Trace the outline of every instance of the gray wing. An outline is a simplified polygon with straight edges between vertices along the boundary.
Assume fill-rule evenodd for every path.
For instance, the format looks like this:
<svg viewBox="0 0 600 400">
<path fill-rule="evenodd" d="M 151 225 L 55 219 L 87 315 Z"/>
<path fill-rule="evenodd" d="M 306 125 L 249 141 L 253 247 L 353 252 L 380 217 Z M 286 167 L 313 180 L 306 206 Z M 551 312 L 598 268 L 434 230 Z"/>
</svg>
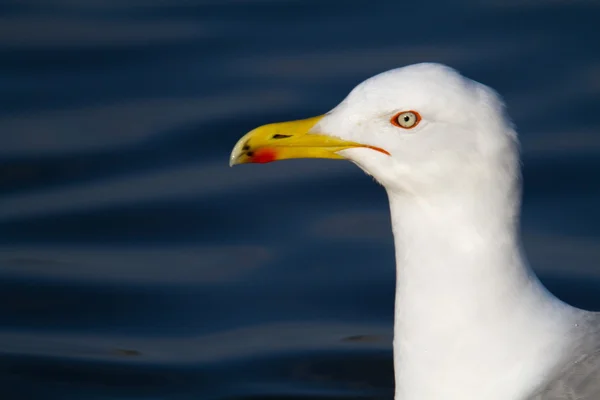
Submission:
<svg viewBox="0 0 600 400">
<path fill-rule="evenodd" d="M 593 317 L 588 325 L 589 329 L 589 334 L 586 338 L 582 338 L 580 345 L 575 349 L 572 361 L 552 380 L 535 396 L 530 400 L 600 400 L 600 318 L 598 313 L 592 313 Z"/>
<path fill-rule="evenodd" d="M 540 394 L 532 398 L 532 400 L 600 400 L 600 350 L 587 356 L 582 360 L 572 365 L 564 372 L 545 387 Z"/>
</svg>

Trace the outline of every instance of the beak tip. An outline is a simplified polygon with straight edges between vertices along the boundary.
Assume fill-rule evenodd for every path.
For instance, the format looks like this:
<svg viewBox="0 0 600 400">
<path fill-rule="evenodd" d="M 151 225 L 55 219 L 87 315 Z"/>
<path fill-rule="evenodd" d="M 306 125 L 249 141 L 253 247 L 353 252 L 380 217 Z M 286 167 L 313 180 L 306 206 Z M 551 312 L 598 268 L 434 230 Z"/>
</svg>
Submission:
<svg viewBox="0 0 600 400">
<path fill-rule="evenodd" d="M 239 160 L 242 153 L 241 150 L 241 146 L 239 141 L 234 147 L 234 148 L 231 153 L 229 159 L 229 166 L 232 167 L 240 163 Z"/>
</svg>

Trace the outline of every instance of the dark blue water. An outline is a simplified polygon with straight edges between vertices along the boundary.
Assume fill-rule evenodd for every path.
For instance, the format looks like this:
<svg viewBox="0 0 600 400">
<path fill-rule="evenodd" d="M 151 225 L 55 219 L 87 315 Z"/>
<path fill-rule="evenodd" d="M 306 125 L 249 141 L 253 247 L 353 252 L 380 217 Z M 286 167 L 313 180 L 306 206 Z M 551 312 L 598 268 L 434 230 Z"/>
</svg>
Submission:
<svg viewBox="0 0 600 400">
<path fill-rule="evenodd" d="M 385 192 L 354 166 L 340 161 L 302 160 L 228 168 L 228 155 L 237 138 L 259 124 L 320 114 L 334 107 L 355 84 L 376 73 L 416 61 L 444 62 L 503 93 L 523 142 L 525 189 L 523 227 L 525 244 L 532 266 L 556 295 L 580 307 L 600 309 L 600 78 L 599 3 L 594 1 L 490 0 L 408 2 L 365 0 L 266 0 L 144 1 L 6 0 L 0 6 L 0 385 L 1 399 L 306 399 L 393 398 L 391 337 L 394 278 L 393 248 Z"/>
</svg>

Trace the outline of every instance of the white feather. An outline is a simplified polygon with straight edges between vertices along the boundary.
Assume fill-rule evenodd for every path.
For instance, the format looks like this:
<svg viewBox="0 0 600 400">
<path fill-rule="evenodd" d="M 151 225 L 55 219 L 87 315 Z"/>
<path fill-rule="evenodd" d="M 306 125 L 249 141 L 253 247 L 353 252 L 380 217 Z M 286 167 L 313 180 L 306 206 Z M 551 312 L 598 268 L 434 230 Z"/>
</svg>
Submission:
<svg viewBox="0 0 600 400">
<path fill-rule="evenodd" d="M 363 147 L 340 152 L 381 183 L 388 192 L 396 251 L 397 273 L 394 352 L 397 400 L 525 399 L 553 378 L 573 347 L 568 336 L 583 312 L 560 302 L 543 287 L 529 268 L 522 253 L 519 238 L 520 174 L 517 136 L 498 95 L 488 87 L 463 77 L 448 67 L 436 64 L 418 64 L 379 74 L 357 86 L 344 101 L 319 122 L 314 131 L 386 149 L 391 157 Z M 390 124 L 390 118 L 396 113 L 410 110 L 419 112 L 423 120 L 413 129 L 403 129 Z"/>
</svg>

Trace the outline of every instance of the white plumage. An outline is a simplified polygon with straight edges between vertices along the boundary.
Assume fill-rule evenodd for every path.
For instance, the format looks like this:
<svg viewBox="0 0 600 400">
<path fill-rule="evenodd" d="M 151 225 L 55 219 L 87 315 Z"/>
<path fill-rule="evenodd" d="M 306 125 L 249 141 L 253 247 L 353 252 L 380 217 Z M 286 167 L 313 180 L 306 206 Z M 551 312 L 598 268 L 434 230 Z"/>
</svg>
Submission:
<svg viewBox="0 0 600 400">
<path fill-rule="evenodd" d="M 384 186 L 389 198 L 396 254 L 397 272 L 394 337 L 394 359 L 397 400 L 415 400 L 600 399 L 599 319 L 597 314 L 579 310 L 561 302 L 544 288 L 527 265 L 519 239 L 520 171 L 517 136 L 498 95 L 488 87 L 463 77 L 451 68 L 437 64 L 418 64 L 385 72 L 360 84 L 335 108 L 316 123 L 309 132 L 371 146 L 347 148 L 336 153 L 352 161 Z M 415 111 L 422 119 L 413 129 L 403 129 L 389 122 L 400 112 Z"/>
</svg>

